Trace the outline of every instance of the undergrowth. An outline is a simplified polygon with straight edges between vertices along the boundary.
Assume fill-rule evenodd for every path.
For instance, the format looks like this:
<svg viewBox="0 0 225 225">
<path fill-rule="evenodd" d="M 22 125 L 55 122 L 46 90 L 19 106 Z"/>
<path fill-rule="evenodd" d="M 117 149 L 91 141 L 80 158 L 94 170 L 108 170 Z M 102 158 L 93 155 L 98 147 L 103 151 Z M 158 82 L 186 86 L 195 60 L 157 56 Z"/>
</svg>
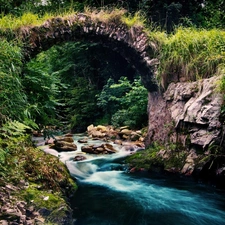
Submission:
<svg viewBox="0 0 225 225">
<path fill-rule="evenodd" d="M 0 142 L 0 174 L 6 182 L 17 184 L 19 181 L 23 180 L 41 185 L 42 189 L 50 189 L 56 191 L 63 191 L 67 186 L 76 189 L 76 186 L 70 177 L 70 175 L 64 164 L 60 162 L 58 158 L 44 152 L 39 149 L 34 147 L 29 134 L 26 134 L 28 127 L 16 121 L 12 121 L 4 125 L 1 129 Z"/>
</svg>

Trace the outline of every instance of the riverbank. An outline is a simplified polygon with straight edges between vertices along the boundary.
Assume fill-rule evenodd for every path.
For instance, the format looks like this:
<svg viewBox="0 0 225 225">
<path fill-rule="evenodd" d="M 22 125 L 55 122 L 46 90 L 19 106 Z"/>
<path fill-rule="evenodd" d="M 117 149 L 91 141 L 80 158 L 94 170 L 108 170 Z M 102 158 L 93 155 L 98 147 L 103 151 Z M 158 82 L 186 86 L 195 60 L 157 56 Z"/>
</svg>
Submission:
<svg viewBox="0 0 225 225">
<path fill-rule="evenodd" d="M 53 224 L 66 224 L 70 225 L 73 224 L 72 210 L 69 203 L 69 198 L 73 196 L 77 188 L 76 184 L 71 177 L 67 168 L 57 157 L 47 154 L 33 145 L 29 138 L 24 137 L 20 139 L 16 139 L 16 144 L 9 140 L 7 144 L 10 151 L 7 156 L 6 160 L 5 167 L 1 167 L 0 190 L 0 224 L 7 225 L 13 224 L 14 225 L 18 224 L 31 225 L 36 224 L 40 225 Z"/>
</svg>

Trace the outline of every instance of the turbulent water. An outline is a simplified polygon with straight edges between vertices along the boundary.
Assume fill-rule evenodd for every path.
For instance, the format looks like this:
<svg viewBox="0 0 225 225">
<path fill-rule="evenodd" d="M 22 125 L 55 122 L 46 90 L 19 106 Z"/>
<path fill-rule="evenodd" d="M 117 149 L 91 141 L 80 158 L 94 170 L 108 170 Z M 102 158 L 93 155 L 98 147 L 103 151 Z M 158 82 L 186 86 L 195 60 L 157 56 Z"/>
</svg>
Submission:
<svg viewBox="0 0 225 225">
<path fill-rule="evenodd" d="M 118 154 L 104 156 L 88 157 L 86 161 L 73 162 L 74 152 L 64 153 L 60 153 L 60 159 L 66 163 L 72 175 L 77 178 L 79 186 L 78 190 L 73 200 L 74 216 L 76 218 L 75 225 L 225 225 L 225 198 L 223 194 L 210 187 L 180 178 L 174 177 L 153 177 L 148 174 L 133 174 L 127 172 L 126 167 L 123 163 L 123 158 L 130 153 L 120 148 Z"/>
</svg>

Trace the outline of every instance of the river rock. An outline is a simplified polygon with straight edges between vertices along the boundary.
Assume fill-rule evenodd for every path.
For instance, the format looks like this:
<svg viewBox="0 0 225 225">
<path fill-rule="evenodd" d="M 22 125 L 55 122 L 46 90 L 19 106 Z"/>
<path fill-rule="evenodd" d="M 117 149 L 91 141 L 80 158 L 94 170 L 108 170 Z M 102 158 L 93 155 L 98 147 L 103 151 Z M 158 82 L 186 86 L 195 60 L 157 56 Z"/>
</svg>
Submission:
<svg viewBox="0 0 225 225">
<path fill-rule="evenodd" d="M 54 144 L 54 146 L 50 147 L 56 149 L 58 151 L 75 151 L 77 150 L 77 146 L 76 144 L 64 141 L 55 141 Z"/>
<path fill-rule="evenodd" d="M 109 130 L 108 129 L 107 127 L 102 125 L 99 125 L 96 127 L 97 131 L 102 131 L 100 132 L 105 133 Z"/>
<path fill-rule="evenodd" d="M 74 161 L 80 161 L 88 159 L 86 157 L 81 155 L 78 155 L 74 157 Z"/>
<path fill-rule="evenodd" d="M 56 137 L 56 141 L 62 141 L 66 142 L 73 143 L 74 141 L 73 137 L 69 136 L 64 136 L 62 137 Z"/>
<path fill-rule="evenodd" d="M 122 140 L 116 139 L 114 142 L 114 144 L 122 145 Z"/>
<path fill-rule="evenodd" d="M 88 153 L 93 154 L 93 147 L 91 144 L 90 146 L 86 145 L 81 147 L 81 151 L 84 152 Z"/>
<path fill-rule="evenodd" d="M 115 150 L 111 144 L 102 144 L 100 145 L 90 145 L 82 146 L 81 148 L 82 152 L 84 152 L 92 154 L 110 154 L 115 153 L 118 151 L 116 150 Z"/>
<path fill-rule="evenodd" d="M 91 125 L 87 127 L 87 131 L 90 138 L 91 137 L 95 139 L 97 138 L 101 139 L 103 138 L 107 139 L 112 138 L 116 138 L 118 136 L 117 133 L 112 126 L 105 126 L 99 125 L 97 126 Z"/>
<path fill-rule="evenodd" d="M 102 132 L 98 130 L 93 130 L 91 134 L 92 137 L 95 138 L 103 138 L 107 135 L 106 134 L 105 132 Z"/>
<path fill-rule="evenodd" d="M 81 143 L 87 143 L 88 141 L 88 139 L 86 138 L 82 138 L 84 139 L 79 139 L 78 142 Z"/>
</svg>

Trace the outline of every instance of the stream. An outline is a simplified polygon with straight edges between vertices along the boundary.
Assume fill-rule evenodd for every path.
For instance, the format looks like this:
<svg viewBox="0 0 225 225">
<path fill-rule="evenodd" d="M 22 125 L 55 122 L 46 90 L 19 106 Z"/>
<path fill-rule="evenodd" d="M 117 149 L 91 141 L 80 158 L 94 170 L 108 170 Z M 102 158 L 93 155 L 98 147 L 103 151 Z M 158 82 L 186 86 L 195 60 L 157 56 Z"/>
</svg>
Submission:
<svg viewBox="0 0 225 225">
<path fill-rule="evenodd" d="M 78 146 L 77 152 L 55 152 L 67 166 L 72 176 L 76 178 L 79 187 L 72 201 L 72 206 L 74 210 L 75 225 L 225 225 L 225 199 L 224 192 L 221 192 L 212 187 L 195 182 L 190 179 L 181 178 L 173 176 L 153 175 L 144 172 L 136 173 L 129 173 L 123 159 L 132 152 L 125 151 L 121 146 L 113 145 L 119 152 L 111 155 L 99 155 L 93 156 L 82 153 L 80 149 L 82 145 L 76 141 L 82 136 L 74 136 L 75 142 Z M 88 158 L 83 161 L 73 161 L 74 156 L 81 154 Z M 99 141 L 90 140 L 87 144 L 99 144 Z M 54 152 L 49 153 L 54 154 Z"/>
</svg>

